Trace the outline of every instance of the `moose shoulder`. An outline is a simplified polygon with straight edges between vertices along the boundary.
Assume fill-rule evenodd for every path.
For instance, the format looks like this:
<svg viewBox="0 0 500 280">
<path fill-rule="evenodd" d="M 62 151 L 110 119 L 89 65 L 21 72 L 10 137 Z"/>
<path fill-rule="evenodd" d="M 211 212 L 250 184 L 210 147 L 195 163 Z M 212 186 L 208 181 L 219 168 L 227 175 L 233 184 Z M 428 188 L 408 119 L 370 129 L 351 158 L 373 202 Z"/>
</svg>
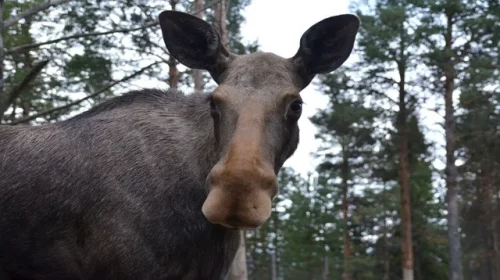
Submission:
<svg viewBox="0 0 500 280">
<path fill-rule="evenodd" d="M 284 163 L 295 151 L 299 140 L 298 120 L 301 114 L 302 102 L 299 94 L 317 74 L 330 72 L 342 65 L 350 55 L 359 26 L 359 19 L 352 15 L 333 16 L 316 23 L 303 34 L 296 56 L 286 59 L 271 53 L 258 52 L 246 55 L 233 55 L 220 42 L 218 34 L 207 22 L 182 12 L 164 11 L 159 16 L 164 41 L 171 55 L 188 67 L 208 70 L 218 86 L 213 93 L 185 95 L 176 91 L 145 90 L 131 92 L 103 103 L 88 111 L 66 121 L 34 127 L 0 127 L 0 276 L 11 279 L 220 279 L 225 276 L 239 243 L 239 228 L 257 228 L 270 217 L 272 200 L 278 191 L 276 175 Z"/>
</svg>

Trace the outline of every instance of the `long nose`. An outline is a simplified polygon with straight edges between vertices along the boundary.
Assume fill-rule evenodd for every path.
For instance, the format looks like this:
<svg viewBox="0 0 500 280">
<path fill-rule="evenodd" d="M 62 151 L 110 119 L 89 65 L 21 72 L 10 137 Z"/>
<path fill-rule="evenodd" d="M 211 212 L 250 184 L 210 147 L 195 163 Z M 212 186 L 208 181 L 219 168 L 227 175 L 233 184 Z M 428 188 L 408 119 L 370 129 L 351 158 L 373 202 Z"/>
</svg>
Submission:
<svg viewBox="0 0 500 280">
<path fill-rule="evenodd" d="M 272 167 L 264 162 L 254 160 L 236 159 L 217 164 L 212 170 L 208 178 L 209 190 L 208 196 L 202 208 L 202 212 L 211 223 L 218 224 L 228 227 L 243 228 L 255 228 L 263 224 L 271 216 L 272 201 L 278 190 L 278 186 L 276 176 Z"/>
<path fill-rule="evenodd" d="M 209 191 L 208 196 L 202 208 L 202 212 L 210 222 L 228 227 L 245 228 L 255 228 L 263 224 L 271 216 L 272 201 L 278 190 L 277 178 L 269 154 L 262 153 L 265 147 L 264 142 L 265 121 L 258 112 L 258 108 L 253 108 L 249 106 L 240 116 L 231 142 L 226 155 L 213 168 L 208 176 L 207 180 Z"/>
</svg>

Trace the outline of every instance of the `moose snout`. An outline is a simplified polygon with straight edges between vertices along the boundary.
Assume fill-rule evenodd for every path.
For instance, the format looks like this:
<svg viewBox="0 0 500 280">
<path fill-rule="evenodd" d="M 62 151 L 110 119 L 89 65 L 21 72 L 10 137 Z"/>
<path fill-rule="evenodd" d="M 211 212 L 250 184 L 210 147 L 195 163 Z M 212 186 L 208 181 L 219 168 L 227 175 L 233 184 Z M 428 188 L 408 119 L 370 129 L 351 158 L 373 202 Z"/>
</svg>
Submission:
<svg viewBox="0 0 500 280">
<path fill-rule="evenodd" d="M 227 227 L 236 228 L 256 228 L 263 224 L 271 215 L 272 201 L 278 190 L 277 179 L 272 166 L 264 164 L 250 164 L 240 162 L 239 164 L 231 163 L 220 163 L 215 166 L 210 173 L 207 179 L 208 187 L 208 195 L 202 207 L 202 212 L 209 222 Z"/>
</svg>

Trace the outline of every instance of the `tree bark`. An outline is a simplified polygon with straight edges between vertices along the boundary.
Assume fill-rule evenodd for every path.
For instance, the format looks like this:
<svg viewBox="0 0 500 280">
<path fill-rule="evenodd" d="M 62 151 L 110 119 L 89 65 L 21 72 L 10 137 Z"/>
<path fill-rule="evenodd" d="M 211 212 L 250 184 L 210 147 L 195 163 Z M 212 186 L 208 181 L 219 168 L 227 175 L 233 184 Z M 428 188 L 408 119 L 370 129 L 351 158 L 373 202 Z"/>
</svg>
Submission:
<svg viewBox="0 0 500 280">
<path fill-rule="evenodd" d="M 271 257 L 271 278 L 272 280 L 276 280 L 278 279 L 277 266 L 277 259 L 276 250 L 272 252 Z"/>
<path fill-rule="evenodd" d="M 390 280 L 390 251 L 388 236 L 388 231 L 387 222 L 386 211 L 384 211 L 383 224 L 383 232 L 384 252 L 384 273 L 383 280 Z M 386 191 L 386 186 L 384 182 L 383 192 L 385 193 Z"/>
<path fill-rule="evenodd" d="M 6 102 L 7 98 L 4 94 L 4 46 L 3 39 L 4 23 L 3 19 L 4 7 L 4 0 L 0 0 L 0 108 L 4 107 L 4 102 Z M 3 117 L 3 113 L 1 114 L 0 115 L 0 124 Z"/>
<path fill-rule="evenodd" d="M 343 274 L 343 280 L 351 280 L 350 260 L 351 252 L 350 239 L 348 221 L 349 221 L 348 212 L 348 206 L 349 208 L 348 199 L 348 194 L 349 188 L 348 184 L 349 168 L 349 163 L 344 151 L 342 166 L 342 186 L 343 190 L 342 199 L 342 208 L 344 229 L 343 236 L 344 249 L 343 260 L 344 269 Z"/>
<path fill-rule="evenodd" d="M 445 78 L 444 87 L 445 109 L 445 123 L 446 155 L 446 162 L 445 173 L 446 177 L 448 221 L 448 236 L 450 260 L 449 265 L 449 270 L 450 280 L 463 280 L 462 255 L 459 219 L 459 210 L 457 198 L 458 189 L 458 185 L 457 181 L 458 173 L 455 161 L 455 152 L 456 140 L 454 126 L 454 110 L 453 103 L 454 81 L 455 77 L 453 61 L 449 60 L 444 66 Z M 452 15 L 447 13 L 447 24 L 445 38 L 445 52 L 452 53 L 452 34 L 453 20 Z"/>
<path fill-rule="evenodd" d="M 387 234 L 387 229 L 385 229 L 383 239 L 384 237 L 384 249 L 385 247 L 384 254 L 384 273 L 383 280 L 390 280 L 390 263 L 389 244 Z"/>
<path fill-rule="evenodd" d="M 403 280 L 413 280 L 414 277 L 413 272 L 413 254 L 412 239 L 411 220 L 410 197 L 410 185 L 408 169 L 408 145 L 407 132 L 404 103 L 403 103 L 400 108 L 401 121 L 405 121 L 399 125 L 401 125 L 399 130 L 400 138 L 400 151 L 399 160 L 401 196 L 402 229 L 402 234 L 403 240 L 402 244 L 403 256 Z"/>
<path fill-rule="evenodd" d="M 226 17 L 227 13 L 226 9 L 227 5 L 226 4 L 226 0 L 220 0 L 215 9 L 215 20 L 214 22 L 216 30 L 219 32 L 221 39 L 222 44 L 223 44 L 227 49 L 229 44 L 229 40 L 227 28 L 227 19 Z"/>
<path fill-rule="evenodd" d="M 273 229 L 275 234 L 275 238 L 273 240 L 274 245 L 273 243 L 274 250 L 271 257 L 271 258 L 272 280 L 276 280 L 278 279 L 279 271 L 278 273 L 279 268 L 278 261 L 278 251 L 279 231 L 279 219 L 278 215 L 279 214 L 274 211 L 273 210 L 272 221 Z"/>
<path fill-rule="evenodd" d="M 201 92 L 202 91 L 204 86 L 203 81 L 203 71 L 200 69 L 193 69 L 194 90 L 197 92 Z M 196 14 L 194 15 L 202 19 L 204 18 L 204 1 L 202 0 L 195 0 L 195 8 Z"/>
<path fill-rule="evenodd" d="M 500 277 L 500 246 L 498 238 L 497 223 L 498 225 L 497 221 L 498 217 L 494 214 L 497 213 L 497 209 L 494 205 L 493 208 L 489 211 L 491 211 L 490 219 L 491 227 L 492 249 L 493 255 L 492 259 L 493 265 L 493 279 L 499 279 Z"/>
<path fill-rule="evenodd" d="M 403 38 L 405 33 L 404 26 L 401 25 L 400 36 L 401 40 L 399 53 L 398 70 L 400 78 L 399 87 L 399 111 L 397 123 L 397 128 L 400 139 L 399 148 L 399 167 L 400 185 L 401 207 L 402 244 L 403 262 L 403 280 L 414 280 L 413 261 L 412 230 L 410 195 L 410 187 L 408 153 L 409 155 L 407 119 L 406 108 L 406 91 L 405 87 L 406 83 L 405 75 L 406 70 L 405 43 Z"/>
<path fill-rule="evenodd" d="M 15 120 L 17 107 L 17 103 L 15 100 L 12 105 L 12 110 L 10 115 L 8 119 L 11 122 Z"/>
<path fill-rule="evenodd" d="M 169 70 L 168 85 L 169 83 L 170 88 L 176 89 L 178 88 L 179 76 L 179 72 L 177 68 L 177 62 L 175 58 L 171 55 L 170 54 L 168 62 Z M 171 6 L 171 10 L 175 11 L 178 0 L 170 0 L 169 2 Z"/>
<path fill-rule="evenodd" d="M 31 103 L 30 100 L 23 100 L 21 101 L 22 109 L 22 114 L 23 118 L 25 118 L 29 116 L 31 107 Z"/>
<path fill-rule="evenodd" d="M 240 245 L 231 265 L 229 271 L 227 279 L 230 280 L 247 280 L 248 278 L 247 272 L 246 255 L 246 238 L 244 230 L 240 230 Z"/>
<path fill-rule="evenodd" d="M 322 275 L 322 280 L 329 280 L 329 271 L 328 256 L 325 256 L 324 259 Z"/>
<path fill-rule="evenodd" d="M 483 231 L 481 243 L 482 251 L 482 259 L 480 263 L 484 268 L 485 274 L 483 278 L 489 280 L 497 279 L 500 277 L 498 253 L 498 246 L 496 238 L 496 220 L 494 194 L 494 175 L 493 164 L 486 160 L 482 162 L 481 173 L 480 175 L 481 179 L 479 196 L 481 208 L 481 219 Z"/>
<path fill-rule="evenodd" d="M 71 0 L 47 0 L 47 1 L 37 6 L 20 13 L 18 16 L 12 17 L 8 19 L 4 22 L 4 28 L 6 28 L 16 23 L 22 19 L 29 17 L 37 13 L 45 10 L 51 7 L 69 2 Z"/>
<path fill-rule="evenodd" d="M 14 103 L 15 99 L 19 97 L 19 96 L 29 85 L 38 75 L 42 70 L 48 63 L 48 60 L 44 60 L 44 61 L 37 63 L 24 78 L 19 85 L 16 85 L 9 93 L 5 93 L 3 102 L 0 103 L 0 124 L 3 115 L 8 108 Z"/>
</svg>

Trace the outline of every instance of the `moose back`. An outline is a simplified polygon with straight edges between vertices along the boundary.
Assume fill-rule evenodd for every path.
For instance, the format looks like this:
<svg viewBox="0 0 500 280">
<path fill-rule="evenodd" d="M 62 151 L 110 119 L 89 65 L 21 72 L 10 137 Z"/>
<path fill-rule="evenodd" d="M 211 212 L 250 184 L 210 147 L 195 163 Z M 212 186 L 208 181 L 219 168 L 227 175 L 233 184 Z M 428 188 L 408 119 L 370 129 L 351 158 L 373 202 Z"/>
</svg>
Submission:
<svg viewBox="0 0 500 280">
<path fill-rule="evenodd" d="M 69 120 L 38 126 L 0 126 L 0 279 L 221 279 L 226 275 L 239 243 L 239 229 L 258 227 L 269 218 L 273 199 L 278 191 L 276 175 L 286 160 L 294 153 L 299 141 L 298 121 L 302 111 L 301 92 L 317 74 L 330 72 L 342 65 L 350 55 L 359 26 L 359 19 L 353 15 L 340 15 L 327 18 L 310 27 L 301 37 L 297 52 L 292 58 L 283 58 L 272 53 L 258 52 L 245 55 L 234 55 L 222 45 L 218 33 L 205 21 L 181 12 L 165 11 L 158 15 L 164 41 L 171 55 L 187 67 L 207 70 L 219 86 L 213 92 L 186 95 L 174 90 L 143 90 L 130 92 L 105 102 Z"/>
</svg>

